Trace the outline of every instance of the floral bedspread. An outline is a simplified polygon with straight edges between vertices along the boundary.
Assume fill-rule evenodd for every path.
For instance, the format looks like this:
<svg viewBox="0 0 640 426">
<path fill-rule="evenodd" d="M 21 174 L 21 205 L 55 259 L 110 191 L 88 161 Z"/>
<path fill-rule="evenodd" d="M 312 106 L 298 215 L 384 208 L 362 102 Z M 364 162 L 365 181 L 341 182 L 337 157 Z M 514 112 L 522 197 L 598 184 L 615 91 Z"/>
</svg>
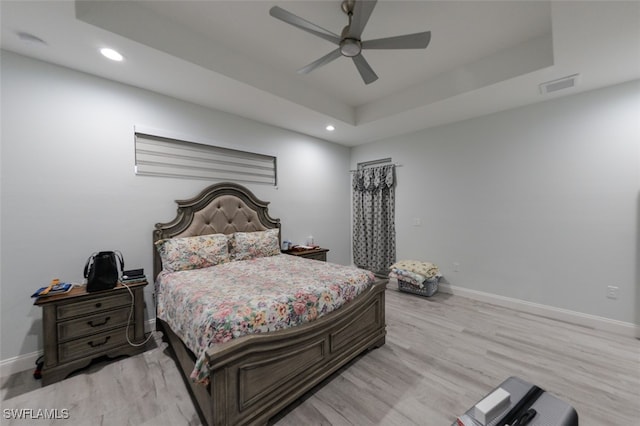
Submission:
<svg viewBox="0 0 640 426">
<path fill-rule="evenodd" d="M 157 279 L 157 316 L 166 322 L 171 328 L 198 357 L 190 379 L 207 384 L 209 373 L 204 353 L 211 345 L 252 333 L 260 333 L 282 329 L 312 321 L 340 307 L 360 294 L 374 283 L 374 276 L 370 271 L 283 254 L 227 263 L 201 269 L 172 272 L 162 272 Z"/>
</svg>

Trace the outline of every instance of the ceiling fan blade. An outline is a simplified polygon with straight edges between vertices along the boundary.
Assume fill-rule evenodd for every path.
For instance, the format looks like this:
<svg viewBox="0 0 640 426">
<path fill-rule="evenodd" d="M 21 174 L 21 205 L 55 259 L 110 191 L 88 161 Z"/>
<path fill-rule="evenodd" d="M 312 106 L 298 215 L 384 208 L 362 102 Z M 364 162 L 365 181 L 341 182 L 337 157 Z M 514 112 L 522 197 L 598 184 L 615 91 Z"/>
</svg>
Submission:
<svg viewBox="0 0 640 426">
<path fill-rule="evenodd" d="M 342 55 L 339 48 L 334 50 L 328 54 L 324 56 L 304 67 L 298 70 L 297 73 L 306 74 L 338 58 Z"/>
<path fill-rule="evenodd" d="M 357 68 L 361 76 L 365 83 L 365 84 L 369 84 L 377 80 L 379 76 L 377 76 L 363 56 L 361 54 L 356 56 L 352 57 L 353 61 Z"/>
<path fill-rule="evenodd" d="M 272 17 L 276 18 L 310 33 L 336 44 L 340 44 L 341 38 L 337 35 L 329 31 L 291 13 L 277 6 L 275 6 L 270 9 L 269 13 Z"/>
<path fill-rule="evenodd" d="M 431 40 L 431 31 L 398 36 L 378 39 L 365 41 L 362 42 L 362 49 L 417 49 L 426 48 Z"/>
<path fill-rule="evenodd" d="M 376 5 L 377 0 L 355 0 L 355 1 L 351 23 L 347 37 L 349 38 L 360 39 L 363 31 Z"/>
</svg>

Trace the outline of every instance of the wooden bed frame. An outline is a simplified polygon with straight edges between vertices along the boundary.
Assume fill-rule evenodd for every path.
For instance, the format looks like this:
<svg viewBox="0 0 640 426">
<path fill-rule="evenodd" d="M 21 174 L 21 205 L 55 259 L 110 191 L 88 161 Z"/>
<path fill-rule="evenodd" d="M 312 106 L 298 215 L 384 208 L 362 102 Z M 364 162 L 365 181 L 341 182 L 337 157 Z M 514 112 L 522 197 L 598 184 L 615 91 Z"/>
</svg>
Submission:
<svg viewBox="0 0 640 426">
<path fill-rule="evenodd" d="M 269 333 L 244 336 L 210 348 L 206 355 L 210 370 L 210 384 L 206 386 L 192 382 L 189 377 L 197 358 L 163 320 L 156 318 L 156 328 L 163 333 L 170 346 L 203 421 L 210 426 L 220 425 L 266 424 L 270 419 L 361 353 L 384 344 L 386 332 L 385 311 L 385 292 L 387 280 L 378 280 L 370 289 L 340 309 L 315 321 L 291 328 Z M 280 221 L 269 216 L 266 202 L 259 200 L 245 187 L 231 182 L 211 185 L 194 198 L 187 200 L 176 200 L 179 212 L 172 222 L 156 224 L 152 240 L 208 234 L 256 231 L 280 227 Z M 154 279 L 162 269 L 161 260 L 154 247 Z"/>
</svg>

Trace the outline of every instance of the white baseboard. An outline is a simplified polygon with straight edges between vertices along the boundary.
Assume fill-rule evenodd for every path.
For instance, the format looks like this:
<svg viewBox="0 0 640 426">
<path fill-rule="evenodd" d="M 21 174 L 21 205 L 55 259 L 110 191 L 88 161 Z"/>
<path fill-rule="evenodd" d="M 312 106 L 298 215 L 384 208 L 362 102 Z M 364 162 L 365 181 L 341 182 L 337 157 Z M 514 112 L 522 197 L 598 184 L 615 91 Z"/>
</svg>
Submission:
<svg viewBox="0 0 640 426">
<path fill-rule="evenodd" d="M 443 283 L 439 283 L 439 290 L 445 293 L 456 295 L 509 308 L 516 309 L 523 312 L 540 315 L 557 320 L 572 323 L 577 325 L 618 334 L 631 337 L 640 337 L 640 325 L 611 319 L 555 307 L 502 296 L 465 288 Z"/>
<path fill-rule="evenodd" d="M 29 370 L 35 370 L 37 358 L 44 354 L 42 350 L 30 353 L 21 355 L 0 361 L 0 377 L 3 378 L 11 375 L 17 373 Z M 155 317 L 146 321 L 146 330 L 155 330 Z"/>
<path fill-rule="evenodd" d="M 0 377 L 4 378 L 13 374 L 28 370 L 35 370 L 37 358 L 43 354 L 42 350 L 30 353 L 21 355 L 4 360 L 0 361 Z"/>
</svg>

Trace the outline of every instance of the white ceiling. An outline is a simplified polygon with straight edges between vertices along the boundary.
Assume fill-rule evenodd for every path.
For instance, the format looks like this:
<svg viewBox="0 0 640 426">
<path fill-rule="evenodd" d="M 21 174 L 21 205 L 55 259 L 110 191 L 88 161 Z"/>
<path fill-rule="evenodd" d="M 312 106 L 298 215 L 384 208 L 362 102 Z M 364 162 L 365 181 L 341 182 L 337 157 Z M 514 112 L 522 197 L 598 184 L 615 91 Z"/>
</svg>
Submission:
<svg viewBox="0 0 640 426">
<path fill-rule="evenodd" d="M 362 144 L 425 128 L 640 78 L 640 1 L 580 1 L 558 2 L 532 1 L 379 1 L 362 35 L 365 40 L 430 30 L 432 43 L 424 50 L 366 50 L 362 53 L 380 78 L 369 86 L 364 84 L 351 60 L 342 57 L 304 76 L 295 71 L 336 48 L 333 44 L 269 16 L 268 11 L 274 4 L 339 35 L 347 20 L 338 1 L 130 1 L 1 1 L 2 48 L 33 57 L 349 146 Z M 577 73 L 581 74 L 577 87 L 541 96 L 538 84 Z M 109 62 L 96 52 L 104 46 L 114 47 L 126 57 L 122 63 Z M 24 39 L 19 32 L 40 38 L 44 43 Z M 330 134 L 323 128 L 331 122 L 337 129 Z"/>
</svg>

